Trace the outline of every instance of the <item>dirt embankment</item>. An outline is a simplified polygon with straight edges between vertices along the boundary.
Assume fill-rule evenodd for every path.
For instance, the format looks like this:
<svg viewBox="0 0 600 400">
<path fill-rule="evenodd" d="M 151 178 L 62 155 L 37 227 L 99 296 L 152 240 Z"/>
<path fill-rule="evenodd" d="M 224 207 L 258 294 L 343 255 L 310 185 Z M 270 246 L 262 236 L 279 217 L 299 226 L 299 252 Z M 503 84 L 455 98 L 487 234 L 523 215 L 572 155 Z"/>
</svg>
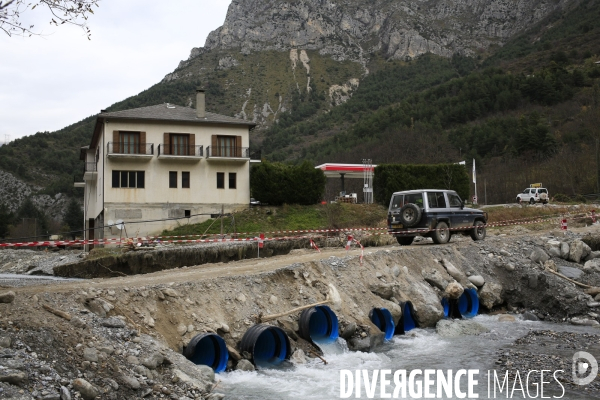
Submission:
<svg viewBox="0 0 600 400">
<path fill-rule="evenodd" d="M 513 311 L 531 310 L 533 317 L 559 321 L 576 317 L 591 324 L 598 320 L 596 300 L 573 283 L 546 270 L 569 267 L 580 271 L 577 280 L 595 286 L 600 285 L 600 271 L 593 261 L 585 267 L 582 258 L 599 256 L 584 248 L 576 235 L 562 236 L 558 232 L 532 236 L 492 236 L 481 242 L 457 236 L 450 245 L 438 246 L 425 242 L 409 247 L 392 246 L 366 250 L 362 264 L 357 250 L 326 249 L 321 254 L 311 250 L 293 250 L 285 256 L 192 266 L 147 274 L 40 287 L 18 288 L 13 302 L 0 305 L 0 336 L 6 336 L 7 351 L 21 364 L 9 368 L 24 373 L 13 378 L 13 383 L 0 383 L 4 393 L 37 392 L 39 399 L 63 389 L 77 393 L 76 377 L 84 379 L 97 390 L 101 399 L 122 396 L 156 398 L 165 393 L 192 398 L 208 398 L 210 376 L 202 382 L 189 381 L 192 367 L 177 357 L 192 337 L 201 332 L 218 332 L 233 349 L 260 315 L 281 313 L 299 306 L 324 300 L 334 290 L 342 301 L 332 305 L 340 320 L 340 329 L 353 349 L 368 351 L 381 341 L 381 333 L 367 318 L 372 307 L 386 307 L 399 318 L 398 301 L 412 301 L 420 326 L 434 326 L 443 314 L 440 300 L 446 287 L 455 280 L 464 288 L 477 288 L 484 311 L 503 309 Z M 269 322 L 283 328 L 290 334 L 293 347 L 307 350 L 310 345 L 298 337 L 297 313 Z M 582 251 L 576 263 L 561 253 L 562 242 Z M 42 305 L 71 314 L 71 321 L 47 311 Z"/>
</svg>

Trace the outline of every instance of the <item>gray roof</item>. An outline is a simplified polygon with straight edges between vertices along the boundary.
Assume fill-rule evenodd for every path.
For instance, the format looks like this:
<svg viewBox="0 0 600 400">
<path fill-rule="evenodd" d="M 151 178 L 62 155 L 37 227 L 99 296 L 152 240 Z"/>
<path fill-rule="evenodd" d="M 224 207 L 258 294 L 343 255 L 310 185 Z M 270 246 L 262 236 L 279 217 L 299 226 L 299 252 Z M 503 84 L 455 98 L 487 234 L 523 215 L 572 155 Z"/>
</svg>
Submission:
<svg viewBox="0 0 600 400">
<path fill-rule="evenodd" d="M 98 118 L 135 119 L 169 121 L 200 122 L 209 123 L 234 124 L 252 126 L 257 124 L 242 119 L 206 112 L 206 118 L 198 118 L 196 109 L 166 103 L 163 104 L 113 112 L 104 112 L 99 114 Z"/>
</svg>

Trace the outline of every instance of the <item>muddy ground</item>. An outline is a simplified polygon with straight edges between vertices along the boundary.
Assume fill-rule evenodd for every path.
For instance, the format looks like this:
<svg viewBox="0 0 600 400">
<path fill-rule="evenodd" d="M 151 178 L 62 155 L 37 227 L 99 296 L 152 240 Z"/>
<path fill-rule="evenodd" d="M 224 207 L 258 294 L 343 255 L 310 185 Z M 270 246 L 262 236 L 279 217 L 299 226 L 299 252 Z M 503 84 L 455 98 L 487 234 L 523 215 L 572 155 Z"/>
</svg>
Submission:
<svg viewBox="0 0 600 400">
<path fill-rule="evenodd" d="M 600 229 L 595 225 L 564 233 L 559 231 L 523 232 L 513 228 L 492 231 L 484 241 L 474 242 L 468 237 L 454 236 L 448 245 L 434 245 L 428 238 L 408 247 L 393 245 L 366 248 L 361 262 L 359 249 L 323 248 L 321 254 L 311 249 L 290 249 L 288 254 L 266 258 L 194 265 L 140 275 L 0 289 L 0 322 L 0 398 L 38 399 L 99 398 L 103 399 L 164 398 L 180 399 L 221 398 L 210 370 L 190 364 L 180 354 L 194 335 L 204 332 L 218 332 L 231 348 L 230 369 L 238 366 L 237 358 L 248 356 L 235 351 L 243 334 L 263 316 L 280 313 L 301 306 L 329 299 L 340 320 L 340 330 L 353 350 L 371 351 L 382 341 L 382 333 L 369 321 L 368 314 L 373 307 L 387 307 L 397 319 L 401 313 L 398 302 L 411 300 L 421 327 L 434 327 L 444 315 L 440 302 L 450 284 L 457 282 L 461 288 L 475 288 L 479 292 L 482 312 L 507 313 L 527 313 L 527 318 L 599 326 L 600 300 L 597 294 L 549 271 L 568 275 L 576 282 L 594 287 L 600 286 Z M 308 354 L 312 350 L 310 344 L 298 337 L 298 316 L 297 312 L 268 322 L 284 328 L 291 338 L 293 348 Z M 143 255 L 152 258 L 152 251 Z"/>
</svg>

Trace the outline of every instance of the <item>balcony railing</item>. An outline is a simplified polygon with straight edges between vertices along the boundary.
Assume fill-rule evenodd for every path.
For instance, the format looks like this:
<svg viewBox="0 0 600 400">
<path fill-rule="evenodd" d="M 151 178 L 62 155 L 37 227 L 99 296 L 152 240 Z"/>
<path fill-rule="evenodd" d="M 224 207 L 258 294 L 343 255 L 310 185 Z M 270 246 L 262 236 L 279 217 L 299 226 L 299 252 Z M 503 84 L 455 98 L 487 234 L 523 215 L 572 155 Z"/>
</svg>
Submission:
<svg viewBox="0 0 600 400">
<path fill-rule="evenodd" d="M 260 161 L 262 159 L 262 155 L 261 150 L 257 150 L 255 151 L 250 153 L 250 157 L 248 157 L 252 160 L 256 160 Z"/>
<path fill-rule="evenodd" d="M 153 155 L 153 143 L 134 143 L 112 142 L 107 143 L 107 154 L 132 155 L 132 156 L 139 155 Z"/>
<path fill-rule="evenodd" d="M 207 158 L 250 158 L 249 152 L 249 148 L 245 147 L 229 146 L 208 146 L 207 149 Z"/>
<path fill-rule="evenodd" d="M 97 163 L 95 162 L 85 162 L 83 166 L 83 171 L 84 173 L 89 172 L 97 172 Z"/>
<path fill-rule="evenodd" d="M 158 147 L 158 156 L 176 156 L 199 157 L 203 156 L 203 145 L 192 146 L 188 145 L 170 144 L 160 144 Z"/>
</svg>

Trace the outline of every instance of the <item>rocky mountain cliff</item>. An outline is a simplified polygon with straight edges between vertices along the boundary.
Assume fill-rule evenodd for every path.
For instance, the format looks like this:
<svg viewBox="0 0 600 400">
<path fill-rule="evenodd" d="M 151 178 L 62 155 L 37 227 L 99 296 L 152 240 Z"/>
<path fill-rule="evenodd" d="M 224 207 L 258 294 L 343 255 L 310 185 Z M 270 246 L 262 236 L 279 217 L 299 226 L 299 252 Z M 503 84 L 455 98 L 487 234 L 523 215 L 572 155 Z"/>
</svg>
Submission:
<svg viewBox="0 0 600 400">
<path fill-rule="evenodd" d="M 332 1 L 328 0 L 232 0 L 223 26 L 210 33 L 204 47 L 194 48 L 187 60 L 181 62 L 176 70 L 165 77 L 162 83 L 196 80 L 208 87 L 208 102 L 213 95 L 224 95 L 211 106 L 217 111 L 251 120 L 259 124 L 259 130 L 277 120 L 279 114 L 289 108 L 292 92 L 315 91 L 329 99 L 329 109 L 349 99 L 365 76 L 385 62 L 410 60 L 427 53 L 448 57 L 457 54 L 468 56 L 486 56 L 495 48 L 501 46 L 516 34 L 536 24 L 553 12 L 576 4 L 580 0 L 375 0 Z M 191 94 L 185 103 L 193 105 Z"/>
<path fill-rule="evenodd" d="M 381 52 L 389 59 L 410 59 L 428 52 L 444 56 L 455 54 L 472 55 L 495 44 L 502 44 L 515 34 L 536 23 L 553 11 L 575 1 L 571 0 L 405 0 L 398 1 L 378 0 L 330 1 L 326 0 L 232 0 L 224 25 L 211 33 L 207 39 L 204 50 L 240 48 L 242 55 L 253 51 L 298 49 L 317 50 L 322 54 L 327 54 L 338 60 L 364 61 L 371 53 Z M 194 49 L 192 56 L 200 53 L 203 49 Z"/>
</svg>

